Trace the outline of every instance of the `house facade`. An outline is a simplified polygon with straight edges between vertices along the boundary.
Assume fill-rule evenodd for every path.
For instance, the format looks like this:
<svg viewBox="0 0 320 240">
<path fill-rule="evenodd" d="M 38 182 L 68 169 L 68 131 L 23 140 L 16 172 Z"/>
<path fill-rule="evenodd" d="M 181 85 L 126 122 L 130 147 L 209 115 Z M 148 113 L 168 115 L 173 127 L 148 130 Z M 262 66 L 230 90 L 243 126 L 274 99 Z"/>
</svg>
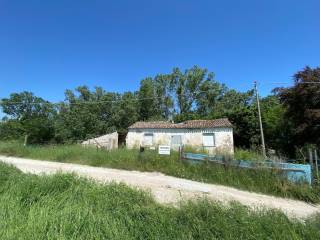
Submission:
<svg viewBox="0 0 320 240">
<path fill-rule="evenodd" d="M 170 145 L 172 149 L 177 149 L 181 146 L 189 146 L 195 148 L 204 149 L 212 154 L 219 153 L 223 153 L 234 154 L 233 129 L 232 125 L 226 117 L 221 119 L 209 120 L 191 120 L 180 123 L 174 123 L 161 121 L 153 122 L 137 122 L 130 126 L 126 139 L 126 145 L 128 149 L 141 147 L 139 146 L 148 147 L 156 147 L 159 145 Z"/>
</svg>

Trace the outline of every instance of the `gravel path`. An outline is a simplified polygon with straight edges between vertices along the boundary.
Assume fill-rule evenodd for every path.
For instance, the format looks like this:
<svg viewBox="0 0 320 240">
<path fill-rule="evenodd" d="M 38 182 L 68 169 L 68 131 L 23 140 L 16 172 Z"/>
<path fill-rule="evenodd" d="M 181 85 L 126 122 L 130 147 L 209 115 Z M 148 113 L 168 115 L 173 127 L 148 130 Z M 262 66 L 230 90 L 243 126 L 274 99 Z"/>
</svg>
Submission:
<svg viewBox="0 0 320 240">
<path fill-rule="evenodd" d="M 2 161 L 15 166 L 24 172 L 28 172 L 36 174 L 52 174 L 58 171 L 65 172 L 71 172 L 94 179 L 100 182 L 112 182 L 110 181 L 121 182 L 142 189 L 151 191 L 157 201 L 164 204 L 176 204 L 182 200 L 199 198 L 204 196 L 208 198 L 226 203 L 233 201 L 237 201 L 244 205 L 254 208 L 273 208 L 280 209 L 290 217 L 305 218 L 316 213 L 320 213 L 320 206 L 313 205 L 300 201 L 276 197 L 239 190 L 235 188 L 212 184 L 208 184 L 169 176 L 160 173 L 152 172 L 148 172 L 130 171 L 88 166 L 75 164 L 52 162 L 10 157 L 0 156 L 0 161 Z"/>
</svg>

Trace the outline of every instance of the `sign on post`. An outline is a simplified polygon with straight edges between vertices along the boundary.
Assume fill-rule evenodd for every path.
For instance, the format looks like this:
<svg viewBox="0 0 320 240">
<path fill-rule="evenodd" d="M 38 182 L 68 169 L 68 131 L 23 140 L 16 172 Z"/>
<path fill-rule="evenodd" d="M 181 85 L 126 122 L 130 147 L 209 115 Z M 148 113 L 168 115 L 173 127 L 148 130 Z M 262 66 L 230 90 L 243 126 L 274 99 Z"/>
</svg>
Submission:
<svg viewBox="0 0 320 240">
<path fill-rule="evenodd" d="M 158 154 L 161 155 L 170 155 L 170 151 L 171 149 L 169 145 L 159 145 L 158 150 Z"/>
</svg>

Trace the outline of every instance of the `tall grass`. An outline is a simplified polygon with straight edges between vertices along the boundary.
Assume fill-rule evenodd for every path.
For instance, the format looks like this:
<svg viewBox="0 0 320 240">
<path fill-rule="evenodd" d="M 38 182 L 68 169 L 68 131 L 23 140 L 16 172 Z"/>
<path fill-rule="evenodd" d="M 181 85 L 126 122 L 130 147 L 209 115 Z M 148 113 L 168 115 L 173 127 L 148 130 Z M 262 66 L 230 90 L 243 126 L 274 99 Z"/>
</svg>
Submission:
<svg viewBox="0 0 320 240">
<path fill-rule="evenodd" d="M 259 161 L 263 161 L 265 160 L 263 156 L 258 152 L 253 150 L 249 150 L 240 148 L 236 148 L 234 154 L 234 158 L 237 160 L 246 160 Z"/>
<path fill-rule="evenodd" d="M 23 174 L 13 167 L 0 163 L 0 232 L 1 240 L 14 239 L 76 239 L 80 240 L 101 239 L 320 239 L 320 217 L 309 219 L 305 223 L 289 219 L 283 214 L 277 211 L 252 211 L 240 205 L 222 206 L 214 202 L 206 201 L 181 203 L 179 208 L 164 206 L 157 204 L 149 193 L 133 189 L 121 184 L 102 185 L 71 175 L 60 174 L 51 176 L 39 176 Z"/>
<path fill-rule="evenodd" d="M 72 163 L 84 164 L 94 166 L 108 167 L 131 170 L 150 171 L 158 171 L 173 176 L 190 179 L 203 182 L 221 184 L 251 191 L 303 200 L 309 202 L 320 203 L 320 191 L 319 187 L 311 187 L 305 184 L 293 184 L 289 182 L 284 178 L 280 178 L 278 173 L 274 171 L 258 169 L 242 169 L 231 167 L 226 167 L 208 163 L 193 165 L 179 161 L 178 153 L 174 153 L 170 156 L 161 156 L 152 151 L 147 151 L 141 154 L 136 150 L 121 149 L 109 152 L 98 150 L 89 147 L 85 148 L 78 145 L 40 146 L 33 146 L 23 147 L 23 145 L 16 142 L 0 142 L 0 154 L 38 159 Z"/>
</svg>

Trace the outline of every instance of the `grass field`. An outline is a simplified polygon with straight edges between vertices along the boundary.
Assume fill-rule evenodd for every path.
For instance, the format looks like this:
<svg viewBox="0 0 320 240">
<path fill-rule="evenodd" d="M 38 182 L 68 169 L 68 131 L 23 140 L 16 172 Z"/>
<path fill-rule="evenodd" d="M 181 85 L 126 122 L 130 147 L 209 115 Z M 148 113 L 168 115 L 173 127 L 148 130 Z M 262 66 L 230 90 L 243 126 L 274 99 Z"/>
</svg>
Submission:
<svg viewBox="0 0 320 240">
<path fill-rule="evenodd" d="M 120 184 L 102 185 L 71 175 L 65 175 L 39 176 L 23 174 L 16 168 L 0 163 L 0 232 L 1 240 L 14 239 L 31 239 L 35 240 L 52 239 L 83 239 L 87 240 L 94 239 L 320 239 L 320 216 L 315 216 L 304 223 L 296 220 L 290 220 L 282 213 L 275 211 L 253 211 L 239 205 L 222 206 L 216 203 L 205 200 L 193 203 L 189 202 L 184 203 L 178 208 L 159 205 L 154 200 L 147 192 L 139 191 Z"/>
<path fill-rule="evenodd" d="M 210 183 L 215 183 L 234 187 L 251 191 L 264 193 L 272 195 L 292 198 L 314 203 L 320 203 L 320 189 L 302 184 L 298 185 L 290 183 L 284 179 L 279 178 L 276 172 L 265 170 L 240 169 L 230 167 L 226 168 L 220 165 L 204 164 L 192 165 L 179 161 L 178 154 L 174 153 L 170 156 L 160 156 L 154 152 L 150 151 L 141 154 L 136 150 L 119 149 L 119 150 L 108 152 L 91 148 L 84 148 L 78 145 L 40 146 L 32 146 L 24 147 L 20 144 L 16 142 L 0 142 L 0 154 L 14 156 L 62 162 L 74 163 L 105 167 L 133 170 L 148 171 L 158 171 L 169 175 Z"/>
</svg>

